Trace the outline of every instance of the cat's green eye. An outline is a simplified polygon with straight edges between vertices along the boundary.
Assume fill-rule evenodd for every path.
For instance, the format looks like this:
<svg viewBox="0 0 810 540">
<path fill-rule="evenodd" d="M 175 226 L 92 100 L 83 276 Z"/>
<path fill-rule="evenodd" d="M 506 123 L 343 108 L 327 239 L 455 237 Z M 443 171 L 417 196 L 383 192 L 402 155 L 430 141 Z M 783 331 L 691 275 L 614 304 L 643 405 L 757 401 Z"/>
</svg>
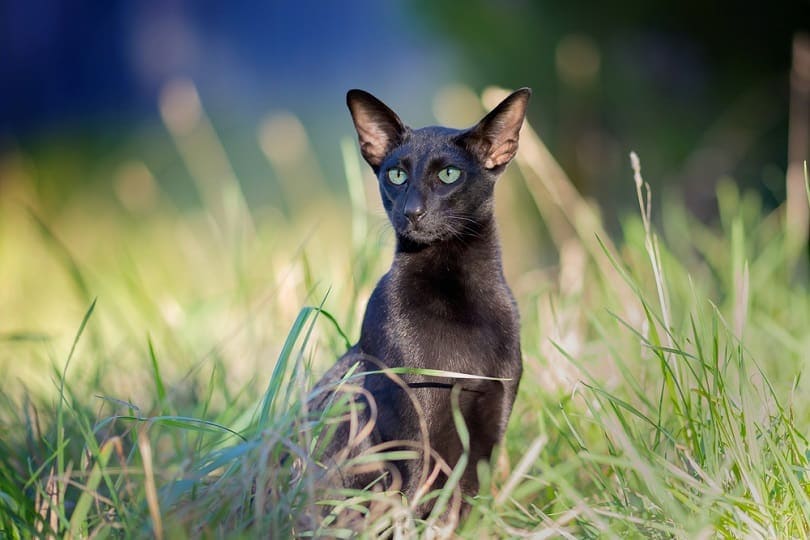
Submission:
<svg viewBox="0 0 810 540">
<path fill-rule="evenodd" d="M 404 170 L 400 168 L 393 168 L 388 170 L 387 175 L 390 182 L 396 185 L 401 185 L 407 180 L 408 176 Z"/>
<path fill-rule="evenodd" d="M 461 175 L 461 170 L 456 167 L 449 166 L 440 170 L 438 174 L 439 179 L 446 184 L 450 184 L 453 183 L 459 179 Z"/>
</svg>

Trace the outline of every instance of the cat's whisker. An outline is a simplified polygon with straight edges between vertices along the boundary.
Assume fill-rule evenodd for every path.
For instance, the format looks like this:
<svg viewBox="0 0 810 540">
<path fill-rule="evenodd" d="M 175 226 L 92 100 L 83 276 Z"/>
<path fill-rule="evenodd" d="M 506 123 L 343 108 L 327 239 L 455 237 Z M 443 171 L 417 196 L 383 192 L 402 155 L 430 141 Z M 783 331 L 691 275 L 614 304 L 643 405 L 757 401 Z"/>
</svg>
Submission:
<svg viewBox="0 0 810 540">
<path fill-rule="evenodd" d="M 485 237 L 478 228 L 468 224 L 462 222 L 460 229 L 457 229 L 458 234 L 458 238 L 481 239 Z"/>
<path fill-rule="evenodd" d="M 465 221 L 476 224 L 480 223 L 475 219 L 473 217 L 462 214 L 449 214 L 450 219 Z"/>
</svg>

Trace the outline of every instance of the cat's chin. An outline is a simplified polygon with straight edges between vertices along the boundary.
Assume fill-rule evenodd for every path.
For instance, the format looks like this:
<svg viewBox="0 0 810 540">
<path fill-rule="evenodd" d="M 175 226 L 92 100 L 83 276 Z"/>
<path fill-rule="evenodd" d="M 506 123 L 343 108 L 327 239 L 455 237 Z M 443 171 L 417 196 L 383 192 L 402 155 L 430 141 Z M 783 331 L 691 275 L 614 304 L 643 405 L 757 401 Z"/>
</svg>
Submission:
<svg viewBox="0 0 810 540">
<path fill-rule="evenodd" d="M 448 239 L 450 235 L 444 235 L 438 232 L 418 230 L 410 229 L 412 230 L 401 231 L 397 231 L 397 235 L 400 239 L 417 246 L 425 247 L 442 242 Z"/>
</svg>

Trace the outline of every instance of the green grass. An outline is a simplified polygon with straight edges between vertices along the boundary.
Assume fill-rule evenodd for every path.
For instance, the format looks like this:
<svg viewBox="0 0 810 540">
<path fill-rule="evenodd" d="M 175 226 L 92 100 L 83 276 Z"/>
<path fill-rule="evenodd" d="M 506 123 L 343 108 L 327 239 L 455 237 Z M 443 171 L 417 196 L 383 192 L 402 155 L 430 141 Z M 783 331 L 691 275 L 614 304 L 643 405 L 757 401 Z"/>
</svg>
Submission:
<svg viewBox="0 0 810 540">
<path fill-rule="evenodd" d="M 389 262 L 392 242 L 349 145 L 343 145 L 351 204 L 307 199 L 286 218 L 271 210 L 249 214 L 238 204 L 224 223 L 209 208 L 180 212 L 163 199 L 150 213 L 135 216 L 108 202 L 78 197 L 64 214 L 43 218 L 24 178 L 10 188 L 17 195 L 0 200 L 0 278 L 8 289 L 0 298 L 4 316 L 0 323 L 0 537 L 54 536 L 81 537 L 269 537 L 350 535 L 350 516 L 363 515 L 365 533 L 442 534 L 437 520 L 415 521 L 406 502 L 391 493 L 328 491 L 318 482 L 323 471 L 307 457 L 329 430 L 329 418 L 310 415 L 305 404 L 314 382 L 358 334 L 359 320 L 372 287 Z M 519 162 L 499 186 L 501 205 L 528 191 L 537 204 L 534 215 L 518 216 L 527 228 L 547 227 L 560 254 L 559 264 L 538 269 L 526 246 L 504 229 L 506 265 L 522 311 L 525 372 L 506 438 L 493 464 L 479 466 L 482 488 L 458 534 L 463 537 L 738 538 L 810 537 L 810 388 L 801 375 L 810 350 L 810 300 L 805 259 L 791 258 L 780 213 L 766 214 L 755 194 L 738 193 L 730 182 L 718 188 L 719 221 L 709 227 L 690 216 L 677 200 L 666 200 L 650 216 L 643 179 L 636 177 L 641 212 L 623 220 L 619 237 L 611 242 L 591 208 L 574 193 L 531 133 Z M 434 494 L 440 506 L 454 503 L 451 489 Z M 628 196 L 634 190 L 628 168 Z"/>
</svg>

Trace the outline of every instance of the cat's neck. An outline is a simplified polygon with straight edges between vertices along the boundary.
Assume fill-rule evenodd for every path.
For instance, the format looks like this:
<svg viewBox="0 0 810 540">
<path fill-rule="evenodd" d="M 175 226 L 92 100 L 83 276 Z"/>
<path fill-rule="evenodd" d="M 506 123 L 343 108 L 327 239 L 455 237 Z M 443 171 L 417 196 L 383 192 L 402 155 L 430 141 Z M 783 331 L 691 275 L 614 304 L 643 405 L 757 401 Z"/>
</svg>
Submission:
<svg viewBox="0 0 810 540">
<path fill-rule="evenodd" d="M 456 275 L 459 280 L 467 280 L 471 277 L 478 278 L 474 281 L 497 280 L 502 279 L 502 267 L 499 242 L 494 220 L 490 218 L 477 223 L 475 228 L 469 229 L 461 236 L 453 237 L 428 245 L 419 244 L 398 236 L 394 261 L 394 265 L 400 275 L 419 276 L 429 279 L 436 276 L 441 276 L 443 280 Z"/>
</svg>

